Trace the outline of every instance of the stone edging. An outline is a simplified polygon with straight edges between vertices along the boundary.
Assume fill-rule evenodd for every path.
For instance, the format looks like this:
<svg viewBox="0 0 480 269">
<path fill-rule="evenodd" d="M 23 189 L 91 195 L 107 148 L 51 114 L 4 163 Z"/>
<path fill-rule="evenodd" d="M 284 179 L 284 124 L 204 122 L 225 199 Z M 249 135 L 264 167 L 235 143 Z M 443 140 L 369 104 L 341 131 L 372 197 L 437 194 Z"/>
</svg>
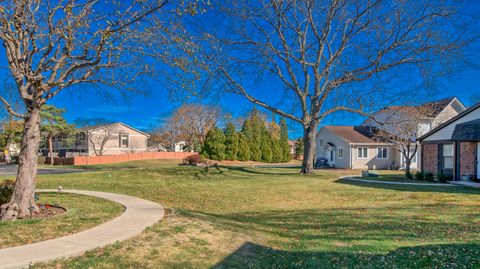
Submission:
<svg viewBox="0 0 480 269">
<path fill-rule="evenodd" d="M 146 200 L 126 195 L 111 193 L 93 191 L 77 190 L 62 190 L 62 192 L 76 194 L 93 196 L 118 203 L 125 207 L 125 211 L 118 217 L 108 222 L 95 227 L 75 234 L 31 244 L 16 247 L 0 249 L 0 268 L 27 268 L 32 264 L 70 257 L 79 256 L 90 250 L 112 244 L 116 242 L 126 240 L 140 234 L 148 227 L 163 219 L 164 215 L 164 210 L 162 206 L 156 203 Z M 43 189 L 36 192 L 57 192 L 57 190 L 51 190 Z"/>
</svg>

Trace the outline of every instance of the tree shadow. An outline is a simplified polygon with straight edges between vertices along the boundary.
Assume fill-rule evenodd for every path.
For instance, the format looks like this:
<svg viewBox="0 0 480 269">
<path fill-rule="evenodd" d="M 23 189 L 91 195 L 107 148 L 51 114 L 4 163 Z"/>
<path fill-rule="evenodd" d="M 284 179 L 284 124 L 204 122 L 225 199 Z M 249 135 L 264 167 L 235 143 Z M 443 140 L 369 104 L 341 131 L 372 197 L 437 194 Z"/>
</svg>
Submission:
<svg viewBox="0 0 480 269">
<path fill-rule="evenodd" d="M 215 269 L 232 268 L 478 268 L 480 265 L 480 244 L 473 243 L 469 244 L 448 244 L 428 245 L 399 248 L 386 254 L 360 253 L 351 252 L 293 251 L 280 250 L 250 242 L 244 242 L 239 248 L 211 268 Z"/>
<path fill-rule="evenodd" d="M 230 171 L 240 172 L 250 174 L 274 175 L 298 175 L 300 170 L 295 167 L 264 167 L 260 166 L 256 167 L 231 166 L 223 166 L 222 164 L 221 168 Z M 274 169 L 274 171 L 268 170 L 270 169 Z"/>
<path fill-rule="evenodd" d="M 341 241 L 363 250 L 365 246 L 358 242 L 370 241 L 383 242 L 414 241 L 463 240 L 465 231 L 473 235 L 480 234 L 480 227 L 471 221 L 480 218 L 477 205 L 462 205 L 463 211 L 460 216 L 447 220 L 434 218 L 439 213 L 452 214 L 459 209 L 447 203 L 434 205 L 396 206 L 377 208 L 344 207 L 318 210 L 314 209 L 302 210 L 274 210 L 258 212 L 245 212 L 226 214 L 218 214 L 193 211 L 181 211 L 182 214 L 192 218 L 196 218 L 213 223 L 227 229 L 240 230 L 258 232 L 286 240 L 296 238 L 304 244 L 330 244 L 334 241 Z"/>
<path fill-rule="evenodd" d="M 429 186 L 407 185 L 403 185 L 383 183 L 371 182 L 357 181 L 340 178 L 334 182 L 337 183 L 348 185 L 361 187 L 366 188 L 370 188 L 390 190 L 412 192 L 429 192 L 446 193 L 457 194 L 480 195 L 480 190 L 471 187 L 461 186 Z"/>
</svg>

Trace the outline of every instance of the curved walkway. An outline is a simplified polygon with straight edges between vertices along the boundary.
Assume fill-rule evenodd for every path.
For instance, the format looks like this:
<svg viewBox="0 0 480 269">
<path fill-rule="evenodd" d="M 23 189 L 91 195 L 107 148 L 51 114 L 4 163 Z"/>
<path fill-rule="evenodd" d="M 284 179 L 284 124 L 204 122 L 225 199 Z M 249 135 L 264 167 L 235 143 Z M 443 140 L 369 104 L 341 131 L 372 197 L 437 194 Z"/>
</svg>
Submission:
<svg viewBox="0 0 480 269">
<path fill-rule="evenodd" d="M 450 184 L 446 183 L 425 183 L 405 182 L 386 181 L 374 180 L 370 180 L 355 178 L 351 176 L 345 176 L 340 178 L 340 179 L 344 179 L 352 181 L 362 182 L 369 183 L 377 183 L 393 185 L 400 185 L 421 186 L 427 186 L 446 187 L 444 186 L 451 187 L 459 187 L 459 185 Z"/>
<path fill-rule="evenodd" d="M 36 263 L 50 261 L 68 257 L 79 256 L 90 250 L 128 239 L 140 234 L 146 228 L 154 224 L 162 219 L 164 215 L 164 210 L 162 206 L 156 203 L 127 195 L 94 191 L 74 190 L 64 190 L 61 192 L 93 196 L 112 201 L 121 204 L 125 207 L 124 213 L 118 217 L 108 222 L 96 227 L 78 233 L 63 237 L 40 242 L 11 248 L 0 249 L 0 268 L 24 268 Z M 57 190 L 37 190 L 37 192 L 57 192 Z"/>
</svg>

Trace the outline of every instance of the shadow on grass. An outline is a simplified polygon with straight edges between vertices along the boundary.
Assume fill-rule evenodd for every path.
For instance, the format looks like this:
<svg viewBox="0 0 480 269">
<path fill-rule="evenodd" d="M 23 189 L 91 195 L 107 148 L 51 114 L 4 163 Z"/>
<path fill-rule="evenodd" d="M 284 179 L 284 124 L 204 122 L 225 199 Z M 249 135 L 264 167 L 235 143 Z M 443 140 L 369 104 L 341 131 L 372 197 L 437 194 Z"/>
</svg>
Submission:
<svg viewBox="0 0 480 269">
<path fill-rule="evenodd" d="M 232 166 L 218 166 L 222 169 L 226 170 L 239 172 L 251 174 L 274 175 L 297 175 L 299 174 L 299 170 L 295 169 L 298 167 L 264 167 L 262 166 L 254 167 Z M 268 170 L 270 169 L 275 169 L 273 170 Z"/>
<path fill-rule="evenodd" d="M 416 192 L 430 192 L 449 193 L 456 194 L 460 193 L 463 194 L 476 195 L 480 195 L 480 190 L 475 188 L 459 186 L 424 186 L 404 185 L 381 183 L 372 182 L 356 181 L 345 179 L 339 179 L 334 182 L 342 184 L 362 187 L 369 188 L 382 189 L 399 191 Z"/>
<path fill-rule="evenodd" d="M 246 242 L 235 251 L 211 268 L 217 269 L 230 268 L 478 268 L 480 265 L 480 244 L 451 244 L 429 245 L 399 248 L 384 255 L 378 254 L 343 252 L 302 252 L 279 250 L 249 242 Z"/>
<path fill-rule="evenodd" d="M 462 240 L 466 233 L 471 235 L 471 239 L 477 238 L 480 233 L 480 227 L 471 220 L 479 219 L 480 215 L 476 205 L 462 206 L 465 212 L 448 220 L 435 218 L 439 212 L 453 215 L 459 209 L 449 204 L 440 204 L 435 206 L 427 205 L 413 207 L 393 206 L 382 208 L 338 208 L 317 210 L 313 209 L 303 210 L 281 210 L 257 212 L 246 212 L 230 214 L 217 214 L 193 211 L 180 211 L 182 215 L 207 221 L 228 229 L 258 232 L 289 240 L 293 238 L 300 240 L 304 244 L 322 244 L 339 240 L 359 249 L 364 249 L 365 245 L 358 243 L 367 240 L 371 240 L 379 242 L 415 241 L 422 240 Z M 380 246 L 370 245 L 375 249 Z"/>
</svg>

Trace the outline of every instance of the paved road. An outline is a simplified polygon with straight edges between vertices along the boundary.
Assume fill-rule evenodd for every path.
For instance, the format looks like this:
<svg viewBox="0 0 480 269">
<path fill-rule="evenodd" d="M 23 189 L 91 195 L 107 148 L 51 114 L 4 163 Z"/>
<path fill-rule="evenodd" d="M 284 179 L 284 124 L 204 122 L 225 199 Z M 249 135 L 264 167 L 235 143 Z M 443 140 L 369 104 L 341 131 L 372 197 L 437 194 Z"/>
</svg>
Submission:
<svg viewBox="0 0 480 269">
<path fill-rule="evenodd" d="M 11 248 L 0 249 L 0 268 L 27 268 L 31 265 L 37 263 L 50 261 L 62 258 L 79 256 L 90 250 L 101 247 L 131 238 L 140 234 L 147 228 L 163 219 L 164 215 L 164 210 L 162 206 L 157 203 L 126 195 L 102 192 L 77 190 L 63 190 L 62 192 L 72 193 L 92 196 L 105 199 L 122 204 L 125 208 L 124 213 L 118 217 L 108 222 L 94 228 L 75 234 L 63 237 Z M 56 192 L 56 190 L 36 190 L 39 192 Z"/>
<path fill-rule="evenodd" d="M 79 169 L 72 169 L 52 168 L 39 168 L 38 170 L 38 174 L 61 174 L 72 173 L 76 173 L 84 171 L 85 170 Z M 16 175 L 17 173 L 18 166 L 16 165 L 9 165 L 1 164 L 0 167 L 0 176 L 12 175 Z"/>
</svg>

